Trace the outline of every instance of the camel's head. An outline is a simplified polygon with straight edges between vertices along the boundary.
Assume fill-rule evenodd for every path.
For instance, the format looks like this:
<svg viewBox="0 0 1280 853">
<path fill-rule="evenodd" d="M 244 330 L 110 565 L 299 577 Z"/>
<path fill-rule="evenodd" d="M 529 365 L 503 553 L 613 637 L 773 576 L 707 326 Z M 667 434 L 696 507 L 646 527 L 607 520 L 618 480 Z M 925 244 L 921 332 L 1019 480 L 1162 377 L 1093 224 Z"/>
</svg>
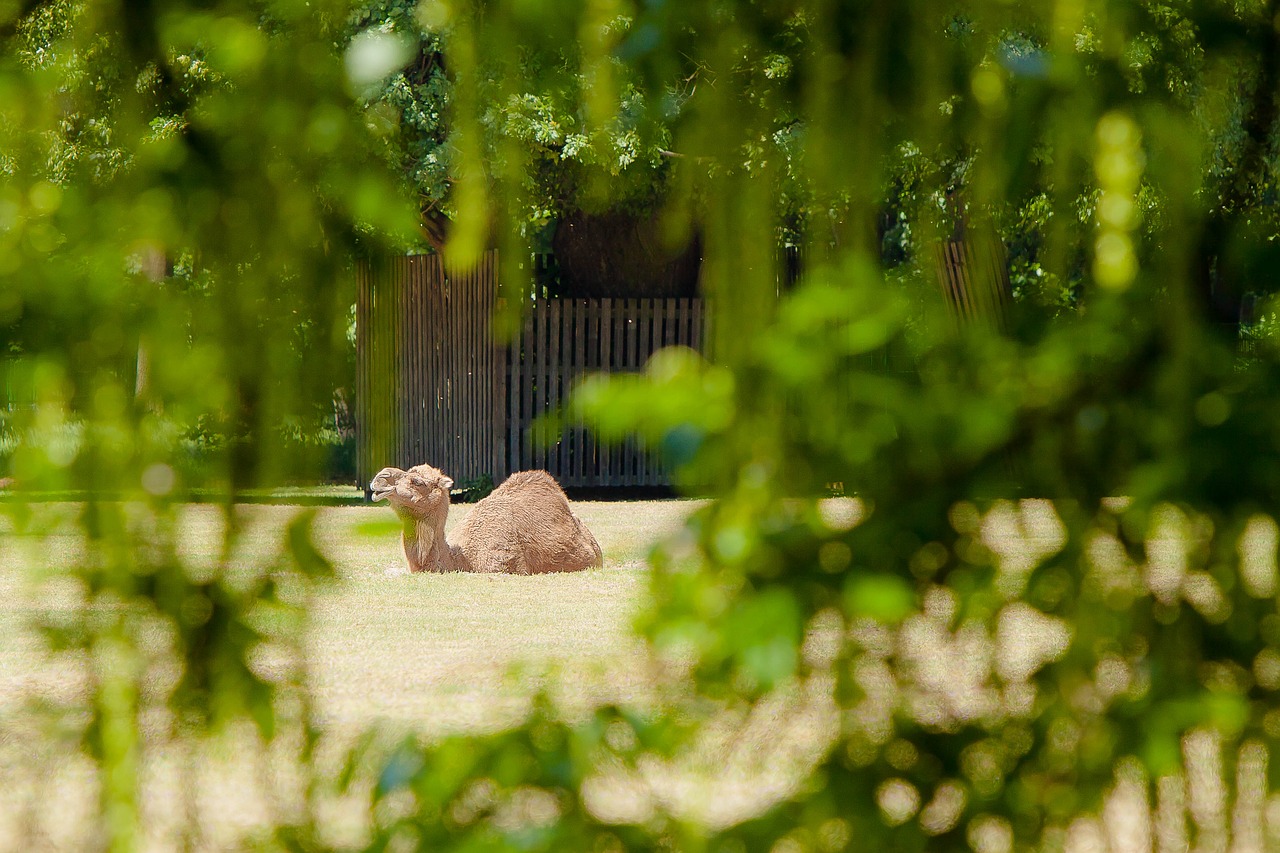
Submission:
<svg viewBox="0 0 1280 853">
<path fill-rule="evenodd" d="M 437 469 L 426 465 L 418 465 L 406 471 L 395 467 L 383 468 L 370 483 L 370 489 L 374 500 L 388 500 L 399 513 L 443 524 L 449 507 L 449 491 L 453 485 L 453 481 Z"/>
<path fill-rule="evenodd" d="M 403 470 L 395 467 L 386 467 L 377 474 L 370 483 L 369 487 L 374 501 L 389 499 L 395 491 L 397 482 L 407 473 Z"/>
</svg>

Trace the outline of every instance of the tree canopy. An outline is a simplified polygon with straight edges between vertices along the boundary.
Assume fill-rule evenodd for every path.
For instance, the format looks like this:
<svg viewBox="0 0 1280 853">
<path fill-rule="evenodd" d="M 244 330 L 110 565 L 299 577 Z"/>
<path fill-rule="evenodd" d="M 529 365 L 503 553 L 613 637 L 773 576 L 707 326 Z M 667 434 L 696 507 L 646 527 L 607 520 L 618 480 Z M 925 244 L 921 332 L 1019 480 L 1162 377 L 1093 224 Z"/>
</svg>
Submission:
<svg viewBox="0 0 1280 853">
<path fill-rule="evenodd" d="M 1249 1 L 936 2 L 514 0 L 347 4 L 333 0 L 145 4 L 26 0 L 0 9 L 0 327 L 35 391 L 33 405 L 5 415 L 6 470 L 24 490 L 75 489 L 76 604 L 49 616 L 47 643 L 87 660 L 86 688 L 57 717 L 99 774 L 101 839 L 114 850 L 136 849 L 149 817 L 137 797 L 140 769 L 162 744 L 248 725 L 299 769 L 302 791 L 266 845 L 288 850 L 325 847 L 323 797 L 364 792 L 369 846 L 429 849 L 1066 849 L 1100 840 L 1109 809 L 1156 807 L 1161 837 L 1223 849 L 1228 801 L 1240 815 L 1235 838 L 1277 840 L 1262 815 L 1280 684 L 1275 497 L 1280 486 L 1274 269 L 1278 4 Z M 280 426 L 326 396 L 347 344 L 352 258 L 421 241 L 424 212 L 449 260 L 463 264 L 491 244 L 519 258 L 554 215 L 641 209 L 672 247 L 698 239 L 702 289 L 714 311 L 710 352 L 664 351 L 641 375 L 588 378 L 569 408 L 607 439 L 638 435 L 666 454 L 682 484 L 712 496 L 679 537 L 657 546 L 640 634 L 656 658 L 688 676 L 658 702 L 569 715 L 548 698 L 508 732 L 354 746 L 338 778 L 323 777 L 324 725 L 309 716 L 303 635 L 309 594 L 328 572 L 305 515 L 281 534 L 280 559 L 258 572 L 239 561 L 235 494 L 316 462 L 281 451 Z M 642 819 L 602 812 L 593 793 L 606 770 L 626 775 L 691 745 L 708 720 L 798 695 L 834 708 L 838 731 L 797 787 L 766 812 L 726 827 L 690 823 L 656 797 Z M 1010 325 L 953 323 L 937 287 L 932 247 L 953 235 L 999 234 L 1019 297 Z M 174 508 L 197 483 L 225 495 L 225 546 L 213 569 L 196 567 L 174 539 Z M 231 437 L 199 466 L 185 465 L 183 437 L 204 422 Z M 1229 794 L 1185 817 L 1205 755 Z M 13 531 L 45 537 L 21 492 L 1 505 Z M 780 289 L 780 241 L 809 253 L 795 286 Z M 549 820 L 510 820 L 532 796 L 554 804 Z M 860 515 L 832 511 L 832 491 L 857 495 Z M 522 271 L 509 265 L 509 294 L 527 293 Z M 264 652 L 292 662 L 263 673 Z M 169 257 L 174 275 L 155 275 L 155 257 Z"/>
</svg>

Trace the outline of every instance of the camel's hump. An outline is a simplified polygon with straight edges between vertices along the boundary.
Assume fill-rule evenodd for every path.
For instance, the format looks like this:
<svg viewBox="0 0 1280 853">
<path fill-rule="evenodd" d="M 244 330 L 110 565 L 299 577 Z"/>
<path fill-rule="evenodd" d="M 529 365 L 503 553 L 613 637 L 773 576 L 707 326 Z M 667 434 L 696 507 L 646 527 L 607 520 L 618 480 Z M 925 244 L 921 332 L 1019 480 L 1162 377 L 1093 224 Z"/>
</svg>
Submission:
<svg viewBox="0 0 1280 853">
<path fill-rule="evenodd" d="M 507 494 L 525 488 L 532 487 L 543 488 L 550 487 L 560 491 L 560 485 L 553 476 L 544 470 L 528 470 L 518 472 L 511 475 L 500 485 L 496 488 L 492 494 Z"/>
</svg>

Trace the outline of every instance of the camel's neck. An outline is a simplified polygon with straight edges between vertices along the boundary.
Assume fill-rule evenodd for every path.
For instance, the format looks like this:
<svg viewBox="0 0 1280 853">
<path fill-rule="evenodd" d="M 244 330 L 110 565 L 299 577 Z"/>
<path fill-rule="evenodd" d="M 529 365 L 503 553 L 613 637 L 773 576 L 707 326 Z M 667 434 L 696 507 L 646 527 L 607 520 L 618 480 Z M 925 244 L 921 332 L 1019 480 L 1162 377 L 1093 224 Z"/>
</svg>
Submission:
<svg viewBox="0 0 1280 853">
<path fill-rule="evenodd" d="M 432 525 L 428 520 L 402 516 L 403 527 L 402 534 L 404 549 L 412 571 L 417 572 L 433 572 L 470 571 L 470 567 L 461 552 L 446 541 L 443 525 Z"/>
</svg>

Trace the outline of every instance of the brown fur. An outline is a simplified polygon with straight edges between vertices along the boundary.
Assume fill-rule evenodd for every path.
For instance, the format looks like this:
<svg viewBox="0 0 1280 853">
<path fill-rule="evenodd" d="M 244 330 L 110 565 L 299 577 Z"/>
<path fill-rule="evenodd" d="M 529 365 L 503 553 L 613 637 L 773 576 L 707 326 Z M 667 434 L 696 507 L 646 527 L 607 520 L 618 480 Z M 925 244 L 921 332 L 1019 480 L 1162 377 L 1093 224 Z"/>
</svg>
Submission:
<svg viewBox="0 0 1280 853">
<path fill-rule="evenodd" d="M 595 538 L 572 512 L 565 494 L 553 477 L 545 471 L 527 471 L 514 474 L 474 507 L 456 530 L 456 545 L 446 542 L 444 532 L 452 480 L 432 466 L 420 465 L 407 470 L 384 468 L 369 485 L 376 499 L 387 498 L 404 523 L 402 536 L 406 557 L 412 572 L 466 571 L 471 572 L 525 574 L 576 571 L 603 565 L 602 552 Z"/>
</svg>

